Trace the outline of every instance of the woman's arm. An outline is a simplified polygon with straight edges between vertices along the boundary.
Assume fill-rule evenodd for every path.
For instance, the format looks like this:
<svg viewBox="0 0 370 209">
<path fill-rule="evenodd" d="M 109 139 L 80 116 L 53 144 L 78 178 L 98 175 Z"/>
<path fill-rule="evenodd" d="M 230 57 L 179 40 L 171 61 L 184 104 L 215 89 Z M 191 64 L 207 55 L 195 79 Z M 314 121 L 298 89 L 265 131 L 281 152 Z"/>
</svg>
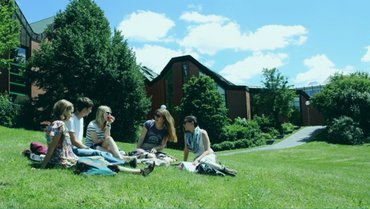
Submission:
<svg viewBox="0 0 370 209">
<path fill-rule="evenodd" d="M 202 154 L 193 161 L 193 164 L 198 164 L 201 159 L 206 156 L 213 153 L 213 151 L 210 147 L 210 142 L 207 132 L 204 130 L 202 130 L 202 138 L 204 146 L 204 150 L 205 150 Z"/>
<path fill-rule="evenodd" d="M 41 168 L 44 169 L 47 165 L 51 158 L 55 150 L 55 149 L 59 143 L 62 137 L 62 133 L 64 132 L 60 131 L 57 135 L 53 137 L 52 142 L 49 144 L 47 154 L 44 159 L 41 165 Z"/>
<path fill-rule="evenodd" d="M 109 138 L 111 135 L 111 131 L 110 133 L 111 128 L 111 124 L 107 122 L 104 129 L 104 136 L 105 138 Z"/>
<path fill-rule="evenodd" d="M 145 137 L 147 133 L 147 129 L 144 127 L 143 126 L 142 131 L 137 143 L 137 148 L 141 148 L 142 145 Z"/>
<path fill-rule="evenodd" d="M 153 153 L 157 153 L 158 151 L 162 151 L 166 145 L 168 140 L 168 136 L 167 136 L 163 138 L 160 145 L 153 148 L 152 148 L 151 152 Z"/>
<path fill-rule="evenodd" d="M 99 139 L 95 131 L 90 131 L 90 136 L 92 140 L 93 143 L 96 144 L 100 144 L 105 140 L 103 139 Z"/>
</svg>

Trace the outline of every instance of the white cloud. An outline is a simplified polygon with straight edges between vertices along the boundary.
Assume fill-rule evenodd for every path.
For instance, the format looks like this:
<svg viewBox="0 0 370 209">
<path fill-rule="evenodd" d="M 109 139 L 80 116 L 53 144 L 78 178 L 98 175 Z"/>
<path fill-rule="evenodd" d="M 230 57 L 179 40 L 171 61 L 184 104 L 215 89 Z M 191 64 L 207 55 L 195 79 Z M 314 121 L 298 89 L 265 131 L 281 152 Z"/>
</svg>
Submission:
<svg viewBox="0 0 370 209">
<path fill-rule="evenodd" d="M 191 4 L 187 6 L 187 7 L 191 10 L 201 11 L 203 8 L 201 5 Z"/>
<path fill-rule="evenodd" d="M 175 24 L 172 20 L 168 18 L 163 14 L 156 13 L 151 11 L 141 11 L 141 10 L 131 14 L 126 18 L 119 23 L 118 30 L 122 32 L 126 39 L 132 39 L 140 41 L 165 41 L 168 33 L 171 28 L 175 26 Z"/>
<path fill-rule="evenodd" d="M 319 54 L 312 57 L 308 58 L 304 60 L 304 64 L 309 69 L 305 72 L 297 74 L 295 81 L 296 85 L 299 85 L 304 86 L 309 84 L 310 83 L 326 84 L 328 78 L 335 73 L 342 73 L 346 74 L 350 73 L 354 71 L 352 66 L 347 66 L 341 69 L 337 68 L 333 62 L 327 58 L 327 56 L 323 54 Z"/>
<path fill-rule="evenodd" d="M 361 59 L 361 61 L 364 62 L 370 62 L 370 46 L 368 46 L 366 47 L 367 51 L 366 53 Z"/>
<path fill-rule="evenodd" d="M 235 63 L 227 66 L 219 73 L 227 79 L 236 84 L 248 85 L 247 81 L 255 76 L 259 76 L 262 74 L 262 70 L 265 68 L 271 69 L 272 68 L 278 68 L 284 65 L 284 61 L 288 58 L 288 55 L 283 53 L 276 54 L 270 53 L 266 54 L 258 53 L 254 53 L 253 55 Z"/>
<path fill-rule="evenodd" d="M 225 17 L 217 15 L 203 15 L 197 12 L 191 11 L 193 12 L 186 12 L 181 15 L 180 18 L 181 19 L 188 22 L 201 23 L 211 23 L 213 22 L 218 23 L 222 23 L 228 21 L 229 21 L 229 19 Z"/>
<path fill-rule="evenodd" d="M 195 27 L 191 27 L 187 36 L 185 37 L 179 42 L 180 46 L 187 48 L 191 48 L 203 54 L 213 55 L 219 51 L 225 49 L 234 49 L 239 47 L 240 43 L 239 41 L 241 36 L 238 24 L 232 23 L 224 24 L 214 23 L 206 23 Z"/>
<path fill-rule="evenodd" d="M 284 48 L 290 45 L 301 45 L 305 43 L 307 39 L 307 32 L 306 28 L 300 25 L 287 26 L 281 25 L 267 25 L 257 29 L 256 31 L 252 31 L 242 32 L 239 25 L 225 17 L 214 15 L 203 15 L 197 12 L 188 12 L 183 14 L 180 18 L 193 24 L 187 28 L 188 34 L 179 42 L 180 46 L 196 50 L 203 54 L 213 55 L 219 51 L 227 49 L 238 50 L 248 50 L 253 51 L 272 50 L 280 48 Z"/>
<path fill-rule="evenodd" d="M 160 73 L 171 58 L 184 55 L 183 51 L 178 50 L 174 50 L 167 48 L 159 46 L 153 45 L 145 45 L 141 48 L 132 48 L 136 55 L 137 61 L 137 62 L 151 69 L 155 72 L 159 74 Z"/>
<path fill-rule="evenodd" d="M 267 25 L 260 28 L 255 32 L 241 37 L 241 49 L 246 49 L 254 51 L 265 50 L 272 50 L 280 48 L 284 48 L 290 45 L 300 45 L 304 44 L 307 39 L 306 35 L 307 33 L 306 29 L 302 26 L 297 25 L 295 26 L 273 25 Z"/>
</svg>

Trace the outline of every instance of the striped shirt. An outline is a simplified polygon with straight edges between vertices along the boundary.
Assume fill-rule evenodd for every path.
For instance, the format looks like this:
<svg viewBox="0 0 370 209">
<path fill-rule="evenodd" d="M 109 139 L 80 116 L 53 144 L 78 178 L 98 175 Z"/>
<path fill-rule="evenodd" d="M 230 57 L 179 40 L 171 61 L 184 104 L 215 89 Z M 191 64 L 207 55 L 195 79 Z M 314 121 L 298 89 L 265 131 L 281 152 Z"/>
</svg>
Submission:
<svg viewBox="0 0 370 209">
<path fill-rule="evenodd" d="M 101 140 L 105 139 L 104 131 L 98 126 L 95 120 L 94 120 L 90 122 L 87 128 L 86 139 L 86 146 L 89 147 L 93 147 L 94 143 L 91 136 L 94 131 L 99 139 Z"/>
</svg>

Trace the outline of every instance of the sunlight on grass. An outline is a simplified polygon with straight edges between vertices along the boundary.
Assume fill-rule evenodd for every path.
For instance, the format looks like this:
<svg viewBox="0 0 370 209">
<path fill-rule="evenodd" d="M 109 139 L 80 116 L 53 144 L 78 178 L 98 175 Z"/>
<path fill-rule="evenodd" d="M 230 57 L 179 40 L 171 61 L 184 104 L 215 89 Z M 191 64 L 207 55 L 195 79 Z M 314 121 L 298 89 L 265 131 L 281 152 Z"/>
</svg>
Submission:
<svg viewBox="0 0 370 209">
<path fill-rule="evenodd" d="M 175 167 L 159 167 L 150 175 L 146 178 L 136 175 L 120 173 L 113 177 L 101 176 L 75 176 L 71 170 L 59 169 L 38 170 L 31 167 L 31 162 L 21 155 L 22 151 L 29 147 L 30 142 L 35 141 L 45 142 L 43 133 L 39 132 L 5 128 L 0 126 L 0 141 L 2 145 L 0 152 L 0 208 L 41 208 L 61 207 L 66 208 L 89 208 L 93 207 L 108 208 L 120 207 L 139 208 L 336 208 L 370 208 L 370 149 L 370 145 L 356 146 L 333 145 L 321 142 L 313 142 L 294 148 L 281 150 L 253 152 L 219 157 L 220 162 L 238 170 L 238 177 L 219 177 L 198 175 L 179 170 Z M 183 155 L 181 150 L 167 149 L 167 152 L 181 160 Z M 120 147 L 126 151 L 133 150 L 135 144 L 118 143 Z"/>
</svg>

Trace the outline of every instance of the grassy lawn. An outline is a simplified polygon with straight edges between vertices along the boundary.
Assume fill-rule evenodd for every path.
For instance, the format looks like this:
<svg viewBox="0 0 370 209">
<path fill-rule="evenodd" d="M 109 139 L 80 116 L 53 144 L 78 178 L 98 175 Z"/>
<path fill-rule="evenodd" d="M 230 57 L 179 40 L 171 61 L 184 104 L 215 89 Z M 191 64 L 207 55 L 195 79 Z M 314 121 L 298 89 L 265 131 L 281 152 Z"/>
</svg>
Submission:
<svg viewBox="0 0 370 209">
<path fill-rule="evenodd" d="M 219 160 L 239 172 L 237 177 L 219 177 L 198 175 L 179 170 L 174 167 L 159 167 L 150 175 L 146 178 L 136 175 L 120 173 L 113 177 L 99 176 L 82 176 L 74 175 L 71 170 L 57 169 L 38 170 L 32 168 L 30 161 L 21 155 L 22 150 L 27 149 L 31 141 L 39 141 L 45 143 L 43 132 L 28 131 L 21 129 L 9 129 L 0 126 L 0 208 L 90 208 L 94 207 L 105 208 L 246 208 L 370 208 L 370 145 L 356 146 L 333 145 L 320 142 L 313 142 L 294 148 L 276 151 L 265 151 L 239 154 L 219 157 Z M 167 152 L 182 160 L 182 151 L 168 149 Z M 134 144 L 119 143 L 120 147 L 126 151 L 132 150 Z"/>
</svg>

